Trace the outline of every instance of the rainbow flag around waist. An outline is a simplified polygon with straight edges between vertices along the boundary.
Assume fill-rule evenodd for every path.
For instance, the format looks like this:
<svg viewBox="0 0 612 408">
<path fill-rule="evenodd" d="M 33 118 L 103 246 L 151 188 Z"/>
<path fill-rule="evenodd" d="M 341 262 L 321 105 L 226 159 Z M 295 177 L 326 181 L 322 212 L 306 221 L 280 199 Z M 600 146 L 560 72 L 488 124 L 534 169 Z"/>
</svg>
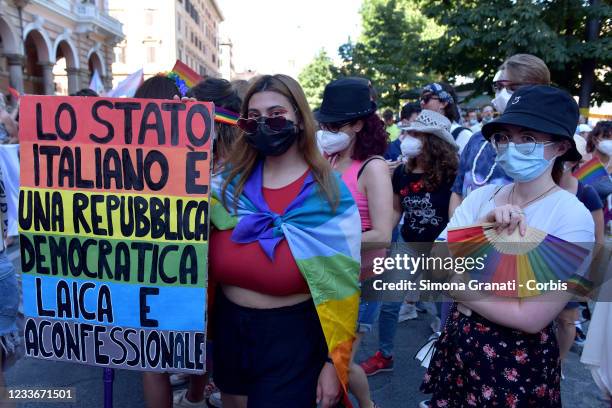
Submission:
<svg viewBox="0 0 612 408">
<path fill-rule="evenodd" d="M 609 175 L 605 168 L 597 157 L 593 157 L 590 161 L 587 162 L 573 173 L 574 177 L 585 184 L 591 184 L 603 177 Z"/>
<path fill-rule="evenodd" d="M 282 215 L 271 212 L 262 196 L 263 163 L 259 162 L 247 181 L 234 209 L 233 196 L 238 184 L 238 177 L 234 178 L 228 185 L 225 195 L 227 210 L 221 203 L 223 179 L 224 174 L 216 175 L 212 181 L 211 222 L 220 230 L 233 229 L 232 240 L 239 243 L 258 242 L 264 252 L 270 259 L 274 259 L 274 249 L 282 239 L 286 239 L 296 263 L 310 290 L 332 360 L 345 392 L 344 406 L 351 407 L 347 394 L 349 364 L 356 328 L 360 291 L 358 282 L 360 270 L 361 225 L 358 209 L 349 190 L 340 180 L 339 176 L 335 175 L 340 192 L 339 202 L 334 210 L 322 196 L 312 174 L 308 175 L 300 192 Z M 226 256 L 239 256 L 239 254 L 226 254 Z"/>
</svg>

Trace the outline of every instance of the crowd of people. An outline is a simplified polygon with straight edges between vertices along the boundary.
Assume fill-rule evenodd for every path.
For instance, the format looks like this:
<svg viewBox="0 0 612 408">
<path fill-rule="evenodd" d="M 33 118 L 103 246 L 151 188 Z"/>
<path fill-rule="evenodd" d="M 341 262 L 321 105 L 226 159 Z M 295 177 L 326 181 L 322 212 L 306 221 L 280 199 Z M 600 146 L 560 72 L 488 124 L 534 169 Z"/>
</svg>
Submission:
<svg viewBox="0 0 612 408">
<path fill-rule="evenodd" d="M 436 334 L 435 349 L 420 389 L 430 395 L 419 407 L 561 407 L 562 362 L 576 338 L 580 310 L 594 307 L 575 302 L 570 293 L 546 293 L 527 300 L 504 297 L 473 298 L 464 293 L 446 292 L 446 301 L 428 305 L 411 293 L 403 301 L 372 301 L 359 293 L 370 277 L 374 258 L 387 256 L 389 242 L 432 246 L 447 239 L 449 229 L 491 222 L 497 230 L 524 235 L 530 226 L 565 241 L 579 243 L 605 243 L 611 223 L 612 122 L 600 121 L 592 128 L 580 122 L 578 106 L 569 94 L 551 85 L 550 72 L 541 58 L 518 53 L 502 63 L 492 84 L 496 95 L 491 104 L 462 115 L 454 87 L 440 81 L 424 85 L 418 101 L 403 105 L 398 119 L 390 109 L 379 114 L 375 85 L 364 78 L 341 78 L 326 85 L 321 105 L 313 113 L 297 80 L 285 75 L 262 75 L 245 84 L 209 77 L 189 90 L 187 100 L 211 102 L 237 119 L 236 124 L 216 122 L 213 148 L 211 229 L 209 251 L 207 374 L 202 376 L 143 373 L 144 397 L 148 407 L 313 407 L 358 406 L 362 408 L 382 407 L 372 400 L 367 377 L 394 369 L 394 338 L 399 323 L 417 317 L 417 310 L 427 310 L 435 317 L 431 328 Z M 0 245 L 0 367 L 6 369 L 19 353 L 18 309 L 19 297 L 15 271 Z M 604 398 L 610 399 L 612 375 L 612 313 L 610 303 L 595 302 L 593 320 L 586 343 L 589 366 Z M 160 74 L 145 81 L 136 93 L 135 98 L 176 99 L 181 94 L 173 80 Z M 0 141 L 17 141 L 17 109 L 10 115 L 0 103 Z M 608 174 L 586 185 L 573 172 L 596 157 Z M 355 360 L 360 343 L 376 326 L 379 334 L 378 350 L 363 362 Z M 0 209 L 5 210 L 4 189 L 0 189 Z M 188 383 L 186 388 L 173 393 L 173 385 Z M 97 96 L 87 90 L 77 96 Z M 6 218 L 0 219 L 6 232 Z"/>
</svg>

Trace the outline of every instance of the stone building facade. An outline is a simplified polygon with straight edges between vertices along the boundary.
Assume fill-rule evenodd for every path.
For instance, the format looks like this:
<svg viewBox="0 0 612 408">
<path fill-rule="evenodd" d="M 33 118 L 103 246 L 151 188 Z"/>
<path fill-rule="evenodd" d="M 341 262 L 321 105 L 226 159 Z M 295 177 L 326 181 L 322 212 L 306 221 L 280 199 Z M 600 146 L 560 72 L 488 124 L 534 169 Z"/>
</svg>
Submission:
<svg viewBox="0 0 612 408">
<path fill-rule="evenodd" d="M 112 88 L 112 73 L 111 66 L 114 56 L 113 47 L 123 39 L 122 24 L 108 14 L 107 0 L 0 0 L 0 92 L 6 92 L 7 87 L 11 86 L 20 92 L 30 94 L 61 94 L 72 93 L 89 86 L 92 75 L 97 71 L 106 89 Z"/>
<path fill-rule="evenodd" d="M 224 19 L 216 0 L 153 0 L 141 1 L 109 0 L 109 13 L 123 24 L 125 39 L 115 47 L 116 58 L 112 68 L 115 83 L 142 68 L 145 78 L 172 69 L 176 60 L 180 60 L 202 76 L 220 76 L 219 39 L 219 25 Z"/>
</svg>

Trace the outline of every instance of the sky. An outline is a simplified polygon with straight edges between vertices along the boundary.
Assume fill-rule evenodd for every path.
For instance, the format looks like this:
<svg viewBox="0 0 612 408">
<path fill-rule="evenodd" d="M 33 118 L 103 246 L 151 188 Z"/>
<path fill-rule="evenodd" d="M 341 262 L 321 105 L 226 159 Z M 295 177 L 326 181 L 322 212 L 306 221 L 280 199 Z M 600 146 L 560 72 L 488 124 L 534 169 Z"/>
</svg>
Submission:
<svg viewBox="0 0 612 408">
<path fill-rule="evenodd" d="M 332 58 L 337 59 L 337 48 L 350 38 L 356 41 L 361 29 L 359 10 L 362 0 L 287 0 L 283 1 L 265 0 L 217 0 L 225 19 L 220 28 L 221 39 L 230 38 L 234 46 L 233 51 L 234 64 L 236 72 L 251 70 L 264 74 L 284 73 L 296 77 L 304 66 L 308 64 L 320 49 L 324 48 Z"/>
</svg>

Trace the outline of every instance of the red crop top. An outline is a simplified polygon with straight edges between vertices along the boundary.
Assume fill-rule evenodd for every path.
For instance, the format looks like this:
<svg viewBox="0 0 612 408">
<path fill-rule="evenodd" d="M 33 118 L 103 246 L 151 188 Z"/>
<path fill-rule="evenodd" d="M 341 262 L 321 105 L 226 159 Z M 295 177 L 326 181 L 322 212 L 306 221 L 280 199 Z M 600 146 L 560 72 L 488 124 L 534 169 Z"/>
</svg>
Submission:
<svg viewBox="0 0 612 408">
<path fill-rule="evenodd" d="M 231 240 L 232 230 L 221 231 L 217 230 L 211 230 L 209 261 L 211 282 L 240 287 L 273 296 L 285 296 L 302 293 L 310 293 L 309 289 L 293 257 L 286 239 L 282 239 L 275 249 L 273 262 L 268 258 L 260 246 L 258 241 L 246 244 L 235 243 Z M 283 214 L 290 203 L 296 198 L 299 193 L 308 173 L 307 171 L 303 176 L 286 186 L 278 189 L 263 188 L 263 196 L 270 209 L 277 214 Z"/>
</svg>

